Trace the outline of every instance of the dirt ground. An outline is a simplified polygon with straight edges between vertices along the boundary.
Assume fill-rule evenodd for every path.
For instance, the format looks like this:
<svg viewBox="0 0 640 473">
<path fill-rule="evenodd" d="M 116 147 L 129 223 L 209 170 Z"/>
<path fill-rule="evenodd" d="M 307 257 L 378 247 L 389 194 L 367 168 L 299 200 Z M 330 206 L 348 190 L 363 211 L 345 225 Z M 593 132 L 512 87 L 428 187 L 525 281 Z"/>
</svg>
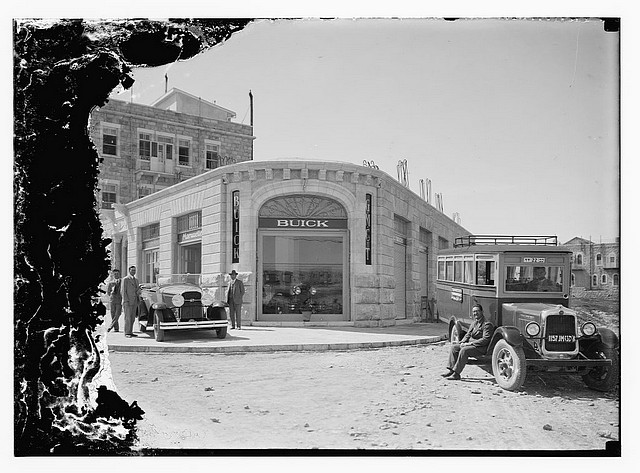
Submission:
<svg viewBox="0 0 640 473">
<path fill-rule="evenodd" d="M 496 385 L 486 365 L 467 365 L 461 381 L 444 380 L 441 376 L 449 345 L 443 342 L 435 345 L 386 348 L 369 350 L 195 355 L 187 354 L 109 353 L 111 371 L 118 393 L 129 402 L 136 400 L 146 413 L 139 425 L 140 447 L 182 449 L 304 449 L 503 450 L 603 450 L 607 441 L 619 439 L 619 392 L 599 393 L 586 388 L 578 376 L 530 373 L 520 393 L 506 392 Z"/>
</svg>

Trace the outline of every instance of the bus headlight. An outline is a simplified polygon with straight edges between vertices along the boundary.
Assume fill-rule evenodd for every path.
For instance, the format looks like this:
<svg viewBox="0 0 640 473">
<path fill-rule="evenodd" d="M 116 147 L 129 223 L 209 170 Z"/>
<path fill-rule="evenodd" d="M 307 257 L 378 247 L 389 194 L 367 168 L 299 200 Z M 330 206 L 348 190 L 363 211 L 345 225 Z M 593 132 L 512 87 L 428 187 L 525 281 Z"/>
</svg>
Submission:
<svg viewBox="0 0 640 473">
<path fill-rule="evenodd" d="M 596 332 L 596 325 L 591 322 L 587 322 L 583 324 L 581 328 L 581 332 L 586 336 L 591 336 L 595 334 Z"/>
<path fill-rule="evenodd" d="M 538 323 L 534 322 L 531 322 L 526 325 L 525 330 L 527 334 L 531 337 L 533 337 L 537 336 L 540 332 L 540 327 Z"/>
</svg>

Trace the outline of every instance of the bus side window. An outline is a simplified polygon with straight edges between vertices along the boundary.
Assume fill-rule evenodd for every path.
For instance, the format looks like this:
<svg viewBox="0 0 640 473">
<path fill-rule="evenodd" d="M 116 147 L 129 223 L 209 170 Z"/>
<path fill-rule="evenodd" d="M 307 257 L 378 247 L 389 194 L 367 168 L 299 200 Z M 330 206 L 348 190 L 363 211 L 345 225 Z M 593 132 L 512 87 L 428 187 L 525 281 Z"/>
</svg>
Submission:
<svg viewBox="0 0 640 473">
<path fill-rule="evenodd" d="M 479 285 L 485 285 L 486 283 L 486 266 L 485 262 L 480 261 L 476 261 L 476 284 Z"/>
<path fill-rule="evenodd" d="M 495 261 L 476 261 L 476 285 L 495 285 Z"/>
<path fill-rule="evenodd" d="M 495 262 L 493 261 L 488 261 L 487 264 L 487 272 L 486 270 L 487 276 L 487 280 L 486 284 L 489 285 L 495 285 Z"/>
</svg>

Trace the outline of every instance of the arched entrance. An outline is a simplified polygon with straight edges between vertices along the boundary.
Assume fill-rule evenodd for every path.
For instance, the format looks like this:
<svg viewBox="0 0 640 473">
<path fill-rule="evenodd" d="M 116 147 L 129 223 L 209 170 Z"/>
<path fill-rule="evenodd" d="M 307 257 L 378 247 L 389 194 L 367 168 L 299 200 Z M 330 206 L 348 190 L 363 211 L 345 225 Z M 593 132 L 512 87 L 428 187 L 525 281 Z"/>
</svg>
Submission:
<svg viewBox="0 0 640 473">
<path fill-rule="evenodd" d="M 349 245 L 347 212 L 340 203 L 330 198 L 312 195 L 288 195 L 270 199 L 260 208 L 258 227 L 258 303 L 257 317 L 259 321 L 349 321 L 348 307 L 348 265 Z"/>
</svg>

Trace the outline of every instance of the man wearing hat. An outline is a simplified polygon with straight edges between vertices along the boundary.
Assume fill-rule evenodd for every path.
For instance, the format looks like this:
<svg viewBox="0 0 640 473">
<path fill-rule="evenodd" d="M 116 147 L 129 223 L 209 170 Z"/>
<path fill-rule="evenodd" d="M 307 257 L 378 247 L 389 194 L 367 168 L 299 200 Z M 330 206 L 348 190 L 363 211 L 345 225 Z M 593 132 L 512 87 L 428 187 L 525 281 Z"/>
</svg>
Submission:
<svg viewBox="0 0 640 473">
<path fill-rule="evenodd" d="M 245 291 L 243 282 L 237 278 L 237 273 L 234 269 L 229 273 L 231 280 L 227 289 L 227 302 L 229 305 L 229 312 L 231 320 L 232 329 L 236 328 L 241 329 L 241 310 L 243 298 Z"/>
</svg>

